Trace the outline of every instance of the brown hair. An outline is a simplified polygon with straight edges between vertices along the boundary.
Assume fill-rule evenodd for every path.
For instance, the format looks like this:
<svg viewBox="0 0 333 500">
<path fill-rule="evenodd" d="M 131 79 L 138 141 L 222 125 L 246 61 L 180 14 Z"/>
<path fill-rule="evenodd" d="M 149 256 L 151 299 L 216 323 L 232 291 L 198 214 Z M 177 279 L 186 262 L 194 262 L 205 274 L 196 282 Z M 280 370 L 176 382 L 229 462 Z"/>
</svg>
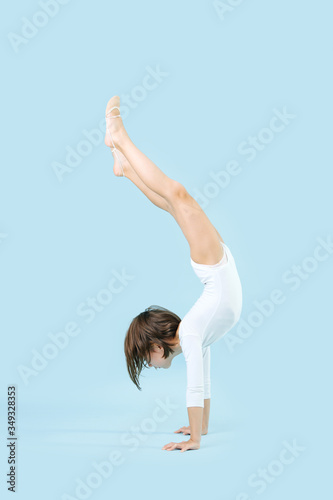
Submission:
<svg viewBox="0 0 333 500">
<path fill-rule="evenodd" d="M 150 352 L 153 348 L 155 344 L 162 346 L 164 350 L 164 359 L 174 352 L 171 346 L 173 345 L 177 329 L 181 319 L 174 313 L 165 308 L 158 306 L 150 306 L 132 320 L 125 337 L 124 344 L 124 348 L 128 372 L 131 379 L 140 391 L 139 378 L 143 367 L 148 367 L 146 360 L 150 363 Z"/>
</svg>

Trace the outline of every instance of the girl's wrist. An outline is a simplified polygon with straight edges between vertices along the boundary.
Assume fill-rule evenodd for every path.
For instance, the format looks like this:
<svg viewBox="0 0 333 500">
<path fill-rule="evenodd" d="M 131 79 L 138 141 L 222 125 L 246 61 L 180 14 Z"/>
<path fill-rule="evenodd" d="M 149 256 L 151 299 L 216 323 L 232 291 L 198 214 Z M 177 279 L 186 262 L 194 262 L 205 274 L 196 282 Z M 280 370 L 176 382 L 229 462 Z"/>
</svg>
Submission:
<svg viewBox="0 0 333 500">
<path fill-rule="evenodd" d="M 197 439 L 196 437 L 192 437 L 192 434 L 190 437 L 190 441 L 196 444 L 200 445 L 201 437 Z"/>
</svg>

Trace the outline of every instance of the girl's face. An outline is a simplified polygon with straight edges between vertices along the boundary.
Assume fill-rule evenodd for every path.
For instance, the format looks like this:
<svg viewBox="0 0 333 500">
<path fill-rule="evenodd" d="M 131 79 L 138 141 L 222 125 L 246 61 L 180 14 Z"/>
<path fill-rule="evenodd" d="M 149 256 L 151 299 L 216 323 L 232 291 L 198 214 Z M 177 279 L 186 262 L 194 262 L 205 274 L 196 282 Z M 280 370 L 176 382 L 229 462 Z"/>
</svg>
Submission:
<svg viewBox="0 0 333 500">
<path fill-rule="evenodd" d="M 150 351 L 150 360 L 149 367 L 153 367 L 157 369 L 159 368 L 163 368 L 165 369 L 170 367 L 171 363 L 171 355 L 167 358 L 163 358 L 164 351 L 162 347 L 160 346 L 155 346 L 153 350 Z"/>
</svg>

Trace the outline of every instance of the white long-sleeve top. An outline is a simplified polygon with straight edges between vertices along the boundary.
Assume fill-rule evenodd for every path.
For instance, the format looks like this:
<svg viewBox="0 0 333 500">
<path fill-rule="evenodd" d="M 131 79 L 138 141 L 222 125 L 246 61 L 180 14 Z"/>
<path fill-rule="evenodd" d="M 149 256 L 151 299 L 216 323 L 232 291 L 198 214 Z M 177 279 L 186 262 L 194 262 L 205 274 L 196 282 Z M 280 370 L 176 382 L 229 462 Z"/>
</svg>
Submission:
<svg viewBox="0 0 333 500">
<path fill-rule="evenodd" d="M 186 401 L 187 407 L 199 406 L 204 408 L 204 399 L 210 399 L 211 395 L 210 366 L 210 345 L 218 340 L 236 324 L 240 317 L 242 306 L 242 287 L 234 259 L 229 248 L 221 242 L 224 249 L 224 256 L 218 264 L 212 265 L 198 264 L 191 259 L 191 265 L 204 286 L 204 290 L 199 298 L 181 321 L 179 329 L 179 340 L 186 362 L 187 378 Z"/>
</svg>

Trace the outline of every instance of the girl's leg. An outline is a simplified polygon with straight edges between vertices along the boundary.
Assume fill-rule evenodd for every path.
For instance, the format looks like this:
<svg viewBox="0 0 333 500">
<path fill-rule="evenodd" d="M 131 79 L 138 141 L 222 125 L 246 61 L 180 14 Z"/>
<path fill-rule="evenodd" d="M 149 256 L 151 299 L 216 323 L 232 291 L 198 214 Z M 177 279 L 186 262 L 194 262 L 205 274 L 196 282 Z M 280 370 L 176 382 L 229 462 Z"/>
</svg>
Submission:
<svg viewBox="0 0 333 500">
<path fill-rule="evenodd" d="M 146 186 L 150 190 L 165 200 L 167 209 L 174 218 L 180 227 L 189 244 L 190 248 L 191 258 L 196 262 L 210 265 L 215 264 L 222 259 L 224 250 L 220 243 L 221 237 L 200 206 L 192 197 L 180 183 L 168 177 L 145 155 L 136 147 L 129 137 L 122 123 L 121 118 L 108 119 L 108 125 L 112 135 L 115 146 L 125 157 L 133 169 L 137 176 Z M 107 111 L 114 106 L 119 106 L 119 97 L 114 97 L 108 102 Z M 106 144 L 109 145 L 108 140 L 106 135 Z M 125 176 L 127 176 L 126 170 L 124 169 Z M 118 114 L 116 109 L 114 115 Z"/>
<path fill-rule="evenodd" d="M 169 206 L 164 198 L 147 187 L 138 175 L 122 153 L 118 150 L 118 155 L 121 159 L 124 172 L 125 176 L 134 183 L 153 204 L 162 209 L 169 212 Z M 113 153 L 114 163 L 114 171 L 115 175 L 122 175 L 122 170 L 118 162 L 118 157 Z"/>
<path fill-rule="evenodd" d="M 169 204 L 164 198 L 147 187 L 138 175 L 122 153 L 118 150 L 118 156 L 113 153 L 114 163 L 114 171 L 115 175 L 120 176 L 122 175 L 122 170 L 124 171 L 126 177 L 133 182 L 152 203 L 158 207 L 172 214 L 172 208 Z M 120 166 L 118 163 L 118 157 L 120 157 L 122 164 L 122 169 Z M 224 242 L 222 238 L 215 228 L 220 241 Z"/>
<path fill-rule="evenodd" d="M 122 162 L 122 169 L 118 163 L 118 157 L 113 153 L 114 161 L 114 173 L 118 176 L 122 175 L 122 170 L 123 168 L 126 177 L 133 182 L 152 203 L 158 207 L 172 214 L 172 207 L 164 198 L 147 187 L 138 175 L 122 153 L 118 150 L 118 155 Z M 215 229 L 217 234 L 220 241 L 225 242 L 222 238 L 216 228 Z"/>
<path fill-rule="evenodd" d="M 174 188 L 178 183 L 168 177 L 145 155 L 135 146 L 129 137 L 123 125 L 121 118 L 107 118 L 107 125 L 112 135 L 115 146 L 126 158 L 128 162 L 133 168 L 137 174 L 146 185 L 150 189 L 161 196 L 166 199 L 170 190 L 170 195 Z M 115 106 L 119 107 L 120 103 L 119 97 L 115 95 L 109 102 L 107 106 L 106 115 L 109 109 Z M 106 146 L 113 147 L 109 136 L 106 132 L 105 140 Z M 112 111 L 111 115 L 115 116 L 120 113 L 116 109 Z M 126 168 L 124 168 L 124 173 L 127 178 Z M 118 175 L 121 175 L 119 168 Z"/>
</svg>

